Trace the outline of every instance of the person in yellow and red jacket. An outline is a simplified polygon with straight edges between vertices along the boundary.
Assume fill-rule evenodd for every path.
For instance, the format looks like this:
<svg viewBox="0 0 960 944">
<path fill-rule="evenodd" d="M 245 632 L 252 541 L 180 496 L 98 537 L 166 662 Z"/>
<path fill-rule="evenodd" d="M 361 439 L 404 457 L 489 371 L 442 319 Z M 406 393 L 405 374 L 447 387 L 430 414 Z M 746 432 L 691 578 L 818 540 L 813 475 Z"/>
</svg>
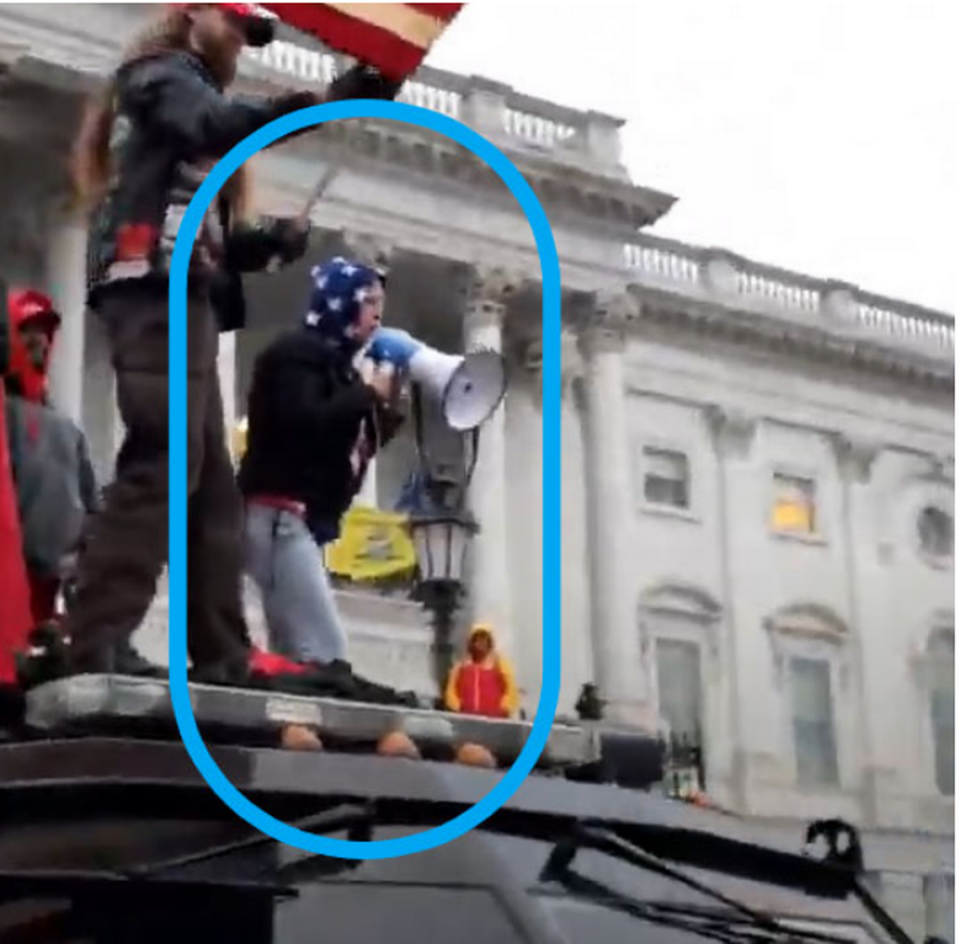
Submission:
<svg viewBox="0 0 960 944">
<path fill-rule="evenodd" d="M 447 682 L 445 694 L 445 703 L 448 710 L 460 713 L 497 718 L 515 717 L 519 709 L 519 696 L 513 667 L 507 657 L 498 652 L 492 627 L 488 624 L 478 623 L 471 630 L 467 643 L 467 656 L 452 669 Z"/>
</svg>

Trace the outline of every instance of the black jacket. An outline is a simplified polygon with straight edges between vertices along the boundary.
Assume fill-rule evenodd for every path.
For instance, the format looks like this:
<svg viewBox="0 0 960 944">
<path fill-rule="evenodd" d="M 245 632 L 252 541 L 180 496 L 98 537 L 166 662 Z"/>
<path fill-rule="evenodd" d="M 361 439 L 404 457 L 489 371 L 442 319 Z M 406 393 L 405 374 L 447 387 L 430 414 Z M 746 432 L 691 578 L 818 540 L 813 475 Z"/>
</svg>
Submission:
<svg viewBox="0 0 960 944">
<path fill-rule="evenodd" d="M 326 339 L 306 328 L 286 333 L 270 345 L 257 360 L 249 399 L 247 446 L 239 471 L 239 485 L 245 496 L 267 495 L 303 502 L 308 508 L 308 523 L 318 540 L 330 539 L 338 532 L 340 520 L 361 487 L 365 462 L 357 472 L 351 463 L 363 432 L 367 460 L 393 437 L 402 422 L 400 414 L 382 403 L 343 354 L 333 350 Z"/>
<path fill-rule="evenodd" d="M 93 216 L 90 244 L 89 271 L 90 304 L 95 307 L 98 292 L 110 282 L 145 278 L 166 280 L 173 248 L 183 212 L 216 161 L 247 136 L 277 118 L 317 102 L 312 93 L 291 93 L 272 99 L 227 98 L 203 60 L 190 52 L 177 52 L 145 57 L 121 67 L 113 82 L 115 113 L 110 156 L 115 171 L 104 200 Z M 199 231 L 191 263 L 190 278 L 206 280 L 225 331 L 242 327 L 245 318 L 240 272 L 262 270 L 274 256 L 288 263 L 304 253 L 307 245 L 306 234 L 295 232 L 290 221 L 265 218 L 256 226 L 233 226 L 226 200 L 216 199 Z M 327 91 L 328 100 L 358 97 L 393 97 L 400 88 L 359 65 L 341 76 Z"/>
</svg>

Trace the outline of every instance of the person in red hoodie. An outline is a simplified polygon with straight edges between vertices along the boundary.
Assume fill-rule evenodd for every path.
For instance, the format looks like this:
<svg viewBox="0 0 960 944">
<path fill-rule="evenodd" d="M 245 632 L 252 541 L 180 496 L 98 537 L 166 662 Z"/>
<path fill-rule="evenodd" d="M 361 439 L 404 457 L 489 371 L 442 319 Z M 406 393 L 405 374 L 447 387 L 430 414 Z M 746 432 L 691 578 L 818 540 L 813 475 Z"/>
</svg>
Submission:
<svg viewBox="0 0 960 944">
<path fill-rule="evenodd" d="M 17 497 L 23 556 L 28 575 L 33 626 L 55 620 L 67 558 L 76 552 L 87 516 L 97 511 L 98 499 L 95 475 L 83 433 L 69 417 L 51 405 L 48 399 L 48 371 L 60 318 L 49 296 L 32 289 L 10 290 L 7 298 L 10 326 L 10 359 L 4 378 L 6 433 L 11 468 Z"/>
<path fill-rule="evenodd" d="M 7 442 L 5 394 L 4 385 L 0 382 L 0 602 L 0 716 L 3 712 L 4 691 L 12 689 L 16 681 L 16 668 L 15 653 L 25 646 L 32 623 L 29 592 L 23 554 L 16 495 Z M 9 329 L 6 285 L 0 280 L 0 379 L 6 375 L 9 361 Z"/>
<path fill-rule="evenodd" d="M 478 623 L 472 629 L 467 642 L 467 655 L 451 671 L 445 691 L 445 701 L 447 709 L 454 712 L 497 718 L 515 717 L 519 708 L 519 697 L 513 668 L 509 660 L 497 651 L 493 630 L 488 624 Z"/>
</svg>

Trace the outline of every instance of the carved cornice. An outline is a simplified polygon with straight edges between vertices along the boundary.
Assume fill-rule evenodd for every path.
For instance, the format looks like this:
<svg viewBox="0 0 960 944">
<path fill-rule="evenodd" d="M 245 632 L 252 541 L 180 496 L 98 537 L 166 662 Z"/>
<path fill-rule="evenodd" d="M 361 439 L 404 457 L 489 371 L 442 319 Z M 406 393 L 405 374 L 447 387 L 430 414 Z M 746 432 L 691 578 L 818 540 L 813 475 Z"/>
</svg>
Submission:
<svg viewBox="0 0 960 944">
<path fill-rule="evenodd" d="M 583 354 L 578 336 L 570 330 L 562 330 L 561 335 L 560 365 L 561 397 L 567 397 L 571 395 L 575 384 L 584 377 L 584 365 Z M 542 342 L 539 338 L 531 340 L 524 345 L 521 359 L 525 369 L 539 380 L 542 376 Z"/>
<path fill-rule="evenodd" d="M 869 480 L 872 465 L 882 449 L 882 443 L 852 434 L 842 433 L 835 433 L 830 437 L 838 462 L 841 473 L 848 481 L 862 483 Z"/>
<path fill-rule="evenodd" d="M 519 289 L 525 280 L 525 276 L 519 271 L 501 266 L 479 264 L 471 267 L 466 290 L 469 303 L 481 301 L 501 306 L 506 305 Z"/>
<path fill-rule="evenodd" d="M 952 484 L 955 479 L 954 458 L 954 454 L 945 452 L 930 456 L 929 461 L 930 471 L 931 477 L 948 482 Z"/>
<path fill-rule="evenodd" d="M 641 317 L 641 307 L 637 299 L 628 293 L 612 291 L 599 291 L 594 295 L 593 304 L 593 323 L 612 329 L 624 331 Z"/>
<path fill-rule="evenodd" d="M 585 367 L 599 355 L 617 353 L 622 353 L 626 339 L 626 334 L 624 326 L 614 321 L 604 321 L 598 319 L 595 323 L 587 326 L 578 335 L 578 347 Z"/>
<path fill-rule="evenodd" d="M 711 404 L 705 408 L 704 415 L 712 434 L 718 451 L 721 455 L 742 458 L 748 455 L 752 446 L 758 426 L 758 418 L 739 409 Z"/>
</svg>

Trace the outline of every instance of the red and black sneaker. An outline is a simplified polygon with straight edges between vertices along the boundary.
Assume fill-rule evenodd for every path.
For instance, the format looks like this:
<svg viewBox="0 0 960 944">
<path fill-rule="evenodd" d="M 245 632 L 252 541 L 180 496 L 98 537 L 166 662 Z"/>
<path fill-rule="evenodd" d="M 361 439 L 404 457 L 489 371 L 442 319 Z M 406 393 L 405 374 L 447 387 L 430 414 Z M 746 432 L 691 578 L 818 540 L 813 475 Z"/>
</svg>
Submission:
<svg viewBox="0 0 960 944">
<path fill-rule="evenodd" d="M 273 679 L 285 676 L 301 676 L 309 671 L 309 666 L 295 661 L 279 654 L 266 652 L 255 647 L 251 647 L 248 659 L 248 666 L 251 676 L 267 679 Z"/>
</svg>

